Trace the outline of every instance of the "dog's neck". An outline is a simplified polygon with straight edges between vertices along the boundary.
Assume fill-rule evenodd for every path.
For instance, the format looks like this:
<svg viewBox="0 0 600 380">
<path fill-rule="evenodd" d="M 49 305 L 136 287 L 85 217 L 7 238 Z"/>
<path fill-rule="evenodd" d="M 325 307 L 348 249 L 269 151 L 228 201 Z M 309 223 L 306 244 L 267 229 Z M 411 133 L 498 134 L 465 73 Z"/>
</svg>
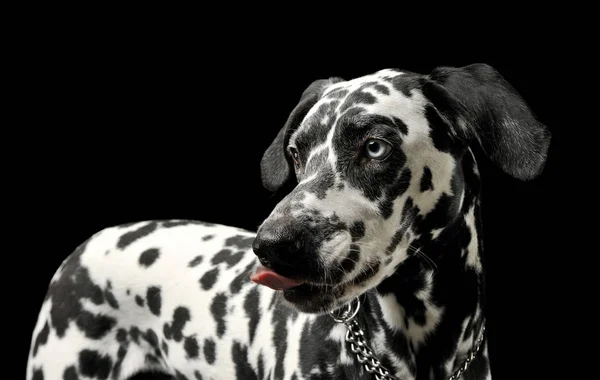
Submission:
<svg viewBox="0 0 600 380">
<path fill-rule="evenodd" d="M 383 355 L 382 362 L 393 368 L 406 368 L 406 378 L 411 378 L 411 372 L 418 379 L 446 379 L 460 366 L 479 337 L 484 319 L 484 275 L 482 265 L 481 221 L 479 215 L 479 180 L 475 162 L 472 158 L 463 164 L 466 179 L 465 197 L 458 217 L 435 237 L 420 241 L 419 250 L 428 257 L 413 253 L 399 266 L 394 274 L 379 285 L 376 292 L 368 293 L 366 307 L 370 309 L 369 317 L 365 321 L 369 326 L 373 349 L 382 353 L 391 351 L 396 354 Z M 487 357 L 481 359 L 479 365 L 487 366 Z M 488 355 L 483 348 L 478 355 Z M 465 170 L 464 166 L 469 166 L 470 171 Z"/>
</svg>

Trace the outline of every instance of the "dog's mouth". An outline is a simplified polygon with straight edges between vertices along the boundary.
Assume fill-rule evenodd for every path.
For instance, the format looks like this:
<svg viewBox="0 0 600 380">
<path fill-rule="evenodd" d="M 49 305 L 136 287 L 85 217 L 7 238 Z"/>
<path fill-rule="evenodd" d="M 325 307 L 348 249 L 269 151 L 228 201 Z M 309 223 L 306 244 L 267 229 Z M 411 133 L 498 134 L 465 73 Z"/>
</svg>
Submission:
<svg viewBox="0 0 600 380">
<path fill-rule="evenodd" d="M 298 278 L 287 277 L 280 274 L 269 268 L 259 264 L 256 268 L 254 272 L 250 274 L 250 279 L 257 284 L 268 287 L 277 291 L 282 291 L 284 297 L 287 301 L 297 305 L 309 303 L 321 303 L 325 305 L 332 301 L 335 297 L 335 288 L 333 285 L 317 283 L 311 281 Z M 305 309 L 305 307 L 300 308 Z"/>
<path fill-rule="evenodd" d="M 283 276 L 268 268 L 262 265 L 258 265 L 256 269 L 250 276 L 251 280 L 257 284 L 266 286 L 274 290 L 288 290 L 305 284 L 305 281 L 294 279 L 287 277 Z"/>
</svg>

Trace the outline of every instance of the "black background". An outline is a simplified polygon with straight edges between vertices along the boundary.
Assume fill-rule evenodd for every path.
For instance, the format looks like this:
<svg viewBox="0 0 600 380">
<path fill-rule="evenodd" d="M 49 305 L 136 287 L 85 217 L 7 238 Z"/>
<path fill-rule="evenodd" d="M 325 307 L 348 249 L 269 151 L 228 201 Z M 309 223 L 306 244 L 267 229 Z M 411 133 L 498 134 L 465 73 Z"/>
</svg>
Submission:
<svg viewBox="0 0 600 380">
<path fill-rule="evenodd" d="M 477 151 L 484 184 L 483 200 L 484 240 L 488 280 L 490 346 L 494 378 L 504 378 L 521 363 L 532 371 L 545 359 L 534 360 L 530 353 L 546 345 L 546 333 L 538 326 L 539 316 L 550 312 L 548 285 L 553 279 L 541 263 L 556 258 L 562 237 L 553 231 L 561 221 L 554 206 L 560 181 L 559 164 L 562 126 L 566 120 L 556 81 L 549 81 L 558 68 L 557 58 L 566 53 L 548 34 L 523 31 L 513 36 L 494 37 L 485 25 L 467 35 L 445 36 L 446 31 L 433 32 L 436 38 L 412 35 L 384 40 L 351 32 L 337 37 L 279 36 L 276 28 L 263 33 L 244 27 L 229 36 L 221 30 L 142 26 L 116 27 L 112 22 L 96 22 L 91 28 L 85 19 L 72 23 L 56 23 L 36 31 L 25 51 L 28 57 L 23 67 L 27 74 L 20 92 L 27 104 L 19 122 L 37 138 L 29 140 L 19 173 L 27 221 L 25 244 L 32 249 L 25 258 L 36 272 L 28 278 L 27 303 L 21 314 L 22 340 L 27 346 L 48 282 L 61 261 L 79 244 L 99 230 L 116 224 L 148 219 L 189 218 L 256 229 L 282 194 L 271 194 L 260 185 L 259 160 L 307 86 L 315 79 L 337 76 L 349 79 L 390 67 L 426 74 L 439 65 L 459 66 L 479 62 L 492 64 L 520 93 L 553 135 L 547 167 L 539 179 L 526 183 L 508 177 Z"/>
</svg>

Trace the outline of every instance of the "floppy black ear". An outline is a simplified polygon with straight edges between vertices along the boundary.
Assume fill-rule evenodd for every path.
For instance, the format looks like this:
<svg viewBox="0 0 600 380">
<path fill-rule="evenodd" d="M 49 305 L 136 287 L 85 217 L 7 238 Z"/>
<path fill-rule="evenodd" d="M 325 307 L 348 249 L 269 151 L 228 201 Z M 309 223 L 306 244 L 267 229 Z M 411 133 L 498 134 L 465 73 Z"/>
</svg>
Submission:
<svg viewBox="0 0 600 380">
<path fill-rule="evenodd" d="M 437 68 L 428 77 L 437 85 L 435 90 L 429 89 L 439 101 L 440 96 L 450 98 L 441 106 L 440 113 L 453 113 L 450 118 L 454 120 L 458 133 L 477 139 L 483 150 L 493 162 L 508 174 L 521 180 L 529 180 L 538 176 L 544 167 L 551 138 L 551 134 L 547 127 L 538 121 L 523 99 L 511 85 L 491 66 L 484 64 L 473 64 L 462 68 L 444 67 Z M 431 101 L 437 106 L 436 100 Z"/>
<path fill-rule="evenodd" d="M 344 80 L 340 78 L 335 77 L 333 78 L 317 80 L 311 83 L 303 93 L 298 104 L 291 113 L 286 122 L 264 154 L 260 164 L 261 168 L 261 175 L 263 186 L 270 191 L 275 191 L 285 184 L 292 176 L 292 171 L 293 163 L 287 153 L 286 148 L 290 137 L 300 124 L 308 112 L 316 103 L 327 88 L 333 84 Z"/>
</svg>

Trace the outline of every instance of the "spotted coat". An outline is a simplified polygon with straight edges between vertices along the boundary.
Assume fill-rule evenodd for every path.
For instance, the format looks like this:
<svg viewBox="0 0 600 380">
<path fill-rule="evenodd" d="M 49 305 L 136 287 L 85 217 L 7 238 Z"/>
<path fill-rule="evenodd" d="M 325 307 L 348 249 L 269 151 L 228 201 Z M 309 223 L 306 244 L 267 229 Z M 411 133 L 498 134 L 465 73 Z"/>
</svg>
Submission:
<svg viewBox="0 0 600 380">
<path fill-rule="evenodd" d="M 261 162 L 263 185 L 273 192 L 292 180 L 297 184 L 254 233 L 233 227 L 188 220 L 152 220 L 108 228 L 92 236 L 65 260 L 52 279 L 33 332 L 26 379 L 126 379 L 141 371 L 163 373 L 175 379 L 366 379 L 370 378 L 345 345 L 345 326 L 335 323 L 327 313 L 358 297 L 364 302 L 357 318 L 378 359 L 400 379 L 447 379 L 464 361 L 484 325 L 485 285 L 479 173 L 472 145 L 479 144 L 490 159 L 510 175 L 525 181 L 541 174 L 551 136 L 546 127 L 535 119 L 520 96 L 494 69 L 484 64 L 459 68 L 439 68 L 427 76 L 390 69 L 348 81 L 337 78 L 316 81 L 308 87 Z M 249 280 L 261 266 L 302 284 L 277 292 Z M 491 379 L 486 340 L 465 374 L 463 379 Z"/>
</svg>

